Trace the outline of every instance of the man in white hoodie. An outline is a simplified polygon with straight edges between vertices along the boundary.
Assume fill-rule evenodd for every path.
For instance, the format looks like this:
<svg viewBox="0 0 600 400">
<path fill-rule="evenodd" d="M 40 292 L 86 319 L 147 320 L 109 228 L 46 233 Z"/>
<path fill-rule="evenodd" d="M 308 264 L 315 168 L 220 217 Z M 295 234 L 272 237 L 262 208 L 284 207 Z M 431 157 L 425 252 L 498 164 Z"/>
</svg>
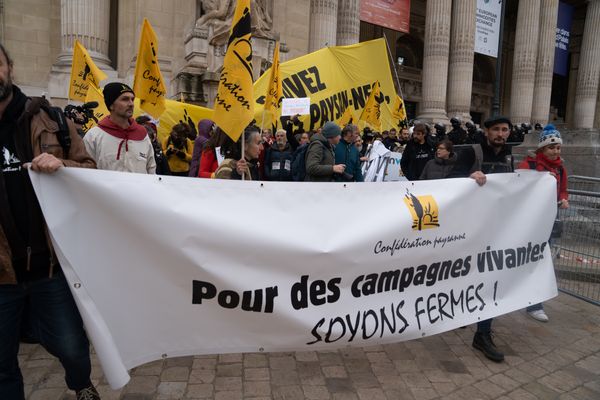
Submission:
<svg viewBox="0 0 600 400">
<path fill-rule="evenodd" d="M 98 169 L 151 174 L 155 174 L 156 166 L 152 144 L 144 127 L 136 123 L 133 117 L 135 94 L 130 87 L 122 83 L 113 82 L 106 85 L 103 90 L 105 103 L 111 114 L 102 119 L 97 126 L 89 130 L 83 138 L 88 153 L 95 159 Z"/>
</svg>

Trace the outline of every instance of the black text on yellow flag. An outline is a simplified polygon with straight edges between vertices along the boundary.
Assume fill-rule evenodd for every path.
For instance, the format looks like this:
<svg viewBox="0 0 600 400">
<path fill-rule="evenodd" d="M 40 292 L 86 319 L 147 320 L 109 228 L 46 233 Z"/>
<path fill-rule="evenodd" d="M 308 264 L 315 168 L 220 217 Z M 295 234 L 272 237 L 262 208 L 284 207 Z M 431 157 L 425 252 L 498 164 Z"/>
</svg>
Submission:
<svg viewBox="0 0 600 400">
<path fill-rule="evenodd" d="M 141 108 L 154 117 L 158 119 L 165 109 L 165 103 L 166 89 L 159 65 L 158 60 L 158 39 L 153 29 L 147 19 L 144 19 L 138 49 L 134 79 L 134 90 L 136 97 L 140 99 Z"/>
<path fill-rule="evenodd" d="M 69 93 L 69 99 L 81 101 L 84 102 L 90 85 L 99 88 L 100 82 L 108 77 L 106 74 L 96 66 L 88 52 L 82 44 L 77 39 L 74 44 Z"/>
<path fill-rule="evenodd" d="M 214 122 L 229 136 L 236 142 L 245 128 L 254 118 L 254 106 L 252 60 L 250 0 L 238 0 L 230 32 L 229 40 L 214 106 Z"/>
<path fill-rule="evenodd" d="M 371 94 L 368 99 L 361 115 L 359 119 L 365 121 L 374 127 L 381 128 L 381 104 L 383 100 L 381 93 L 379 81 L 376 81 L 372 86 Z"/>
<path fill-rule="evenodd" d="M 270 113 L 271 119 L 271 123 L 275 123 L 279 115 L 279 110 L 282 97 L 282 84 L 280 76 L 279 49 L 279 43 L 277 40 L 275 47 L 273 58 L 273 63 L 271 67 L 269 83 L 266 96 L 264 109 Z"/>
</svg>

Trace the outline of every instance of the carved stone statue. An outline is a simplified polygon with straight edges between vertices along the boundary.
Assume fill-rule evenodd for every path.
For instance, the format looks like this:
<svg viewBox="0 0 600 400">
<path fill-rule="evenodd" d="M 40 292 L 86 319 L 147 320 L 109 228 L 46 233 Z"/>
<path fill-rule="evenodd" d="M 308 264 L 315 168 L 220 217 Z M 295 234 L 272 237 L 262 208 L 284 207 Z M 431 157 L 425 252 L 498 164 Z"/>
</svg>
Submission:
<svg viewBox="0 0 600 400">
<path fill-rule="evenodd" d="M 215 46 L 225 44 L 227 41 L 236 5 L 236 0 L 201 0 L 203 14 L 196 22 L 196 28 L 205 28 L 212 27 L 212 33 L 208 39 L 210 44 Z M 272 0 L 251 0 L 252 34 L 258 37 L 270 37 L 272 28 L 272 19 L 271 15 L 272 5 Z"/>
</svg>

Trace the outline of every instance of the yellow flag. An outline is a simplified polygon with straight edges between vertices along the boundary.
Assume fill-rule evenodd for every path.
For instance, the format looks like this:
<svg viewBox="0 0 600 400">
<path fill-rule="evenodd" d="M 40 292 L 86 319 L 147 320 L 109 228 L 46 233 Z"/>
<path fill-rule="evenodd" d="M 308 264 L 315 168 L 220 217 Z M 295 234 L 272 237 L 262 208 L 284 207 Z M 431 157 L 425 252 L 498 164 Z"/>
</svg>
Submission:
<svg viewBox="0 0 600 400">
<path fill-rule="evenodd" d="M 371 125 L 380 129 L 381 127 L 381 113 L 380 104 L 382 101 L 379 81 L 376 81 L 372 86 L 370 95 L 368 99 L 361 115 L 359 119 L 365 121 Z"/>
<path fill-rule="evenodd" d="M 141 108 L 155 118 L 159 118 L 165 109 L 165 102 L 166 90 L 161 72 L 159 67 L 157 54 L 158 48 L 158 41 L 155 33 L 147 19 L 144 19 L 142 30 L 140 36 L 134 79 L 134 90 L 136 97 L 140 99 Z"/>
<path fill-rule="evenodd" d="M 252 61 L 251 27 L 250 0 L 238 0 L 236 6 L 224 61 L 214 107 L 214 121 L 228 136 L 237 141 L 245 128 L 254 120 L 254 107 Z"/>
<path fill-rule="evenodd" d="M 85 98 L 85 103 L 92 102 L 97 102 L 98 106 L 93 109 L 94 118 L 90 119 L 86 125 L 82 128 L 84 132 L 86 132 L 93 127 L 101 120 L 110 113 L 106 107 L 102 91 L 98 88 L 94 86 L 90 86 L 90 87 Z"/>
<path fill-rule="evenodd" d="M 265 101 L 264 109 L 269 112 L 272 118 L 271 121 L 275 124 L 279 115 L 279 111 L 282 94 L 282 85 L 280 77 L 279 48 L 279 43 L 277 40 L 275 47 L 270 75 L 269 84 Z"/>
<path fill-rule="evenodd" d="M 400 96 L 396 95 L 394 104 L 392 110 L 392 116 L 400 121 L 402 121 L 406 120 L 407 116 L 406 115 L 406 111 L 403 99 Z"/>
<path fill-rule="evenodd" d="M 173 126 L 179 123 L 185 123 L 189 125 L 192 130 L 197 129 L 198 122 L 203 119 L 213 119 L 213 110 L 208 108 L 203 107 L 168 99 L 165 100 L 165 110 L 158 121 L 157 128 L 159 140 L 161 142 L 165 141 L 169 135 Z M 140 100 L 136 98 L 134 104 L 134 118 L 145 114 L 140 108 Z"/>
<path fill-rule="evenodd" d="M 357 122 L 356 118 L 352 109 L 353 108 L 352 106 L 348 106 L 339 120 L 338 124 L 343 127 L 347 125 L 348 124 L 352 123 L 356 124 Z"/>
<path fill-rule="evenodd" d="M 94 86 L 98 88 L 101 81 L 107 78 L 106 74 L 96 66 L 91 57 L 83 45 L 76 39 L 75 46 L 74 44 L 69 94 L 70 99 L 81 101 L 85 101 L 89 86 Z"/>
</svg>

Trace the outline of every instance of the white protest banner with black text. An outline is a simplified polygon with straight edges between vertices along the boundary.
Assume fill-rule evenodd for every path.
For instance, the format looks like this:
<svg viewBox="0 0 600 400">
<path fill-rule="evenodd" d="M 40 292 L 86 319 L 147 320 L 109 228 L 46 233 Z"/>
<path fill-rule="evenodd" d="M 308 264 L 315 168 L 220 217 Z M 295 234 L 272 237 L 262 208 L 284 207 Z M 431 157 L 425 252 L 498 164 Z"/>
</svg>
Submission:
<svg viewBox="0 0 600 400">
<path fill-rule="evenodd" d="M 253 182 L 165 177 L 104 171 L 63 168 L 53 175 L 30 173 L 64 272 L 68 279 L 109 383 L 116 389 L 128 381 L 127 369 L 164 357 L 235 352 L 306 351 L 381 344 L 429 336 L 526 307 L 554 297 L 557 292 L 548 239 L 556 212 L 554 177 L 533 171 L 488 176 L 488 182 L 481 188 L 471 178 L 434 181 L 343 184 Z M 347 218 L 369 204 L 368 217 Z"/>
</svg>

